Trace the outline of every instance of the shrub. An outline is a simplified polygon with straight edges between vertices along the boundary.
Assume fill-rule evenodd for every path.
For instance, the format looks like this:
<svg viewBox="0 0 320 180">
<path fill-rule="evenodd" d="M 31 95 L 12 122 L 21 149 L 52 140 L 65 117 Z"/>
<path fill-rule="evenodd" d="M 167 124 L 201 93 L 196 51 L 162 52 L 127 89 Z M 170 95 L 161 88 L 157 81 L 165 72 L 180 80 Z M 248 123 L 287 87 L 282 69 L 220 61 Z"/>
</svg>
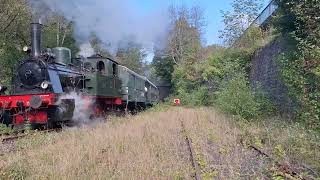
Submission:
<svg viewBox="0 0 320 180">
<path fill-rule="evenodd" d="M 246 76 L 242 73 L 237 73 L 239 74 L 235 76 L 230 80 L 224 82 L 221 87 L 216 93 L 216 97 L 215 102 L 220 109 L 224 111 L 233 115 L 240 116 L 240 117 L 248 120 L 251 119 L 256 118 L 266 113 L 271 113 L 272 106 L 264 95 L 264 94 L 259 91 L 253 92 L 248 83 Z"/>
<path fill-rule="evenodd" d="M 191 106 L 207 106 L 212 104 L 212 99 L 213 95 L 209 92 L 208 88 L 204 86 L 200 86 L 200 87 L 196 89 L 189 92 L 184 91 L 180 91 L 180 92 L 176 97 L 180 98 L 181 100 L 182 105 Z"/>
</svg>

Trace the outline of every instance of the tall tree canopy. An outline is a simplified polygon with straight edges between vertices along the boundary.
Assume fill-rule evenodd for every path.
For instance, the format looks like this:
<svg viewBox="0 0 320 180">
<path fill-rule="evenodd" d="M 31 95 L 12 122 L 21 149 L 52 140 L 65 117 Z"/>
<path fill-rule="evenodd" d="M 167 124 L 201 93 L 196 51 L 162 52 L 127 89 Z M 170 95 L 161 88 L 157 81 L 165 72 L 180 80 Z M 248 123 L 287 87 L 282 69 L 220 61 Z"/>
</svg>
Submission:
<svg viewBox="0 0 320 180">
<path fill-rule="evenodd" d="M 61 46 L 70 48 L 71 49 L 73 54 L 77 53 L 79 49 L 78 48 L 75 40 L 73 37 L 73 27 L 74 29 L 73 23 L 67 20 L 62 16 L 53 13 L 52 15 L 47 18 L 43 29 L 43 34 L 42 39 L 44 48 L 46 47 L 50 48 L 55 47 L 61 47 Z"/>
<path fill-rule="evenodd" d="M 8 86 L 14 73 L 13 71 L 18 61 L 22 59 L 26 54 L 21 50 L 25 46 L 31 46 L 30 29 L 30 25 L 32 18 L 32 12 L 31 8 L 26 0 L 0 0 L 0 22 L 2 26 L 0 28 L 0 65 L 1 67 L 0 72 L 1 76 L 0 83 L 4 84 Z M 78 49 L 74 39 L 72 35 L 73 33 L 73 28 L 72 23 L 67 21 L 61 16 L 54 15 L 54 13 L 50 13 L 50 15 L 45 22 L 43 30 L 44 35 L 42 40 L 43 44 L 43 48 L 49 47 L 64 46 L 71 48 L 75 53 Z"/>
<path fill-rule="evenodd" d="M 171 5 L 168 10 L 170 17 L 170 26 L 167 39 L 166 46 L 163 48 L 155 48 L 155 54 L 152 65 L 155 72 L 154 73 L 158 75 L 160 79 L 159 80 L 168 83 L 178 84 L 183 78 L 185 73 L 189 73 L 190 77 L 194 77 L 194 68 L 195 63 L 200 61 L 202 46 L 203 41 L 202 36 L 205 30 L 206 22 L 204 16 L 204 12 L 201 8 L 196 6 L 191 8 L 188 8 L 184 6 L 176 7 Z"/>
<path fill-rule="evenodd" d="M 143 48 L 142 45 L 136 42 L 134 37 L 130 37 L 123 40 L 123 41 L 119 43 L 119 46 L 117 50 L 116 57 L 117 61 L 122 64 L 126 66 L 134 71 L 138 73 L 143 74 L 145 73 L 144 70 L 146 53 Z"/>
<path fill-rule="evenodd" d="M 223 18 L 224 26 L 225 24 L 224 30 L 220 31 L 220 38 L 224 39 L 225 44 L 229 46 L 233 45 L 236 40 L 240 37 L 249 26 L 256 18 L 259 14 L 262 7 L 262 0 L 234 0 L 232 3 L 232 10 L 230 11 L 221 11 Z"/>
<path fill-rule="evenodd" d="M 11 78 L 13 74 L 13 69 L 16 64 L 20 58 L 24 55 L 22 51 L 22 48 L 30 43 L 30 35 L 29 26 L 31 14 L 30 9 L 29 9 L 25 0 L 0 0 L 0 21 L 1 25 L 0 30 L 0 65 L 1 67 L 0 72 L 1 76 L 0 83 L 7 85 L 9 85 Z"/>
<path fill-rule="evenodd" d="M 167 47 L 167 52 L 174 62 L 174 63 L 178 65 L 187 61 L 192 60 L 196 60 L 196 53 L 200 50 L 201 46 L 201 36 L 204 30 L 205 22 L 203 16 L 203 10 L 198 7 L 194 7 L 190 9 L 183 6 L 181 7 L 176 7 L 172 6 L 169 8 L 169 12 L 171 19 L 171 28 L 169 32 L 168 42 Z"/>
</svg>

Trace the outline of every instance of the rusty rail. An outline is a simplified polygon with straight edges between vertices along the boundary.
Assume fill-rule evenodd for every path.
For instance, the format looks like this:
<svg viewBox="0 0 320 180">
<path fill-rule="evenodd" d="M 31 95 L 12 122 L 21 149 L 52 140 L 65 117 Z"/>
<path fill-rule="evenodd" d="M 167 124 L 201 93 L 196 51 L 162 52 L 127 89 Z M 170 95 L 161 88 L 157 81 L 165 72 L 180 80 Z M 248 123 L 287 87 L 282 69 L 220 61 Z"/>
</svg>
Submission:
<svg viewBox="0 0 320 180">
<path fill-rule="evenodd" d="M 187 144 L 187 147 L 190 155 L 190 159 L 193 169 L 194 167 L 195 172 L 194 176 L 196 180 L 201 180 L 201 171 L 199 165 L 196 160 L 196 154 L 193 147 L 192 143 L 192 139 L 187 135 L 187 132 L 183 121 L 181 119 L 181 124 L 182 134 L 184 135 L 186 144 Z"/>
<path fill-rule="evenodd" d="M 16 133 L 10 134 L 6 133 L 0 134 L 0 138 L 2 143 L 6 143 L 15 141 L 15 140 L 19 139 L 32 135 L 33 135 L 37 132 L 26 133 L 22 134 L 19 134 L 19 132 L 14 132 Z M 43 133 L 60 132 L 63 130 L 60 128 L 55 128 L 57 129 L 52 129 L 41 131 L 39 132 Z"/>
<path fill-rule="evenodd" d="M 27 136 L 27 134 L 21 134 L 23 135 L 19 135 L 6 137 L 2 139 L 2 143 L 4 143 L 11 142 L 16 140 Z"/>
<path fill-rule="evenodd" d="M 276 160 L 270 155 L 264 152 L 255 146 L 254 145 L 250 145 L 249 148 L 250 148 L 258 153 L 258 154 L 267 158 L 272 162 L 274 162 L 277 167 L 278 167 L 279 171 L 292 177 L 293 178 L 300 180 L 306 180 L 298 175 L 300 174 L 298 173 L 294 170 L 288 165 L 285 165 L 281 163 Z"/>
</svg>

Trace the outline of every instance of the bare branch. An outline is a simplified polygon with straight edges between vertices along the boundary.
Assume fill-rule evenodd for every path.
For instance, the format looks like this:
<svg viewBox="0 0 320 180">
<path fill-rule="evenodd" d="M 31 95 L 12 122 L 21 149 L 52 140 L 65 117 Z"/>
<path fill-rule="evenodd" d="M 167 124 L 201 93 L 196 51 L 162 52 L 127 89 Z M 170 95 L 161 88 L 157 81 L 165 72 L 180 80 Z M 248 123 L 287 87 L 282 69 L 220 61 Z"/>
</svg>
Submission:
<svg viewBox="0 0 320 180">
<path fill-rule="evenodd" d="M 1 31 L 0 33 L 4 33 L 11 25 L 16 19 L 18 17 L 19 13 L 16 13 L 14 16 L 9 22 Z"/>
</svg>

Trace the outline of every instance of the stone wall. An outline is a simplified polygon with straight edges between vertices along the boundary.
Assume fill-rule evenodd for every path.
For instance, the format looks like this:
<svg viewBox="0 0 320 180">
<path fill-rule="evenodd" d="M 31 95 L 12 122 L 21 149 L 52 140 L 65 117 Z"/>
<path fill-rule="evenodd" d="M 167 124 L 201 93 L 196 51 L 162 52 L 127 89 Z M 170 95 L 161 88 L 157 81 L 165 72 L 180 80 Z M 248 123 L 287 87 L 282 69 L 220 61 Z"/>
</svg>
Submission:
<svg viewBox="0 0 320 180">
<path fill-rule="evenodd" d="M 287 88 L 281 79 L 280 69 L 277 61 L 280 54 L 288 49 L 289 47 L 286 42 L 283 38 L 278 38 L 260 50 L 256 52 L 255 56 L 252 59 L 252 66 L 250 74 L 250 82 L 252 87 L 262 86 L 262 88 L 270 99 L 276 106 L 280 111 L 281 114 L 292 114 L 294 105 L 293 104 L 289 97 Z"/>
</svg>

